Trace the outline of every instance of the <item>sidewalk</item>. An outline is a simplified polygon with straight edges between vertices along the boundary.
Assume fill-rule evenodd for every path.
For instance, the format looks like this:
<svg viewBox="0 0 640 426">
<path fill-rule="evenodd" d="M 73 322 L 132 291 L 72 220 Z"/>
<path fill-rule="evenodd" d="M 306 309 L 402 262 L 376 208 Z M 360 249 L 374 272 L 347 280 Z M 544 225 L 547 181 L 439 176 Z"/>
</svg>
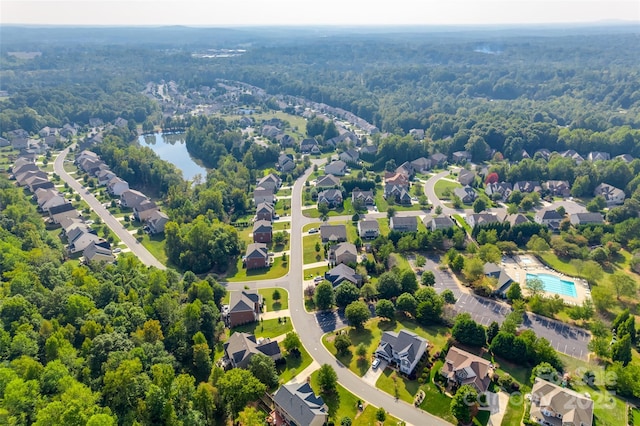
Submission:
<svg viewBox="0 0 640 426">
<path fill-rule="evenodd" d="M 316 361 L 314 360 L 311 364 L 302 371 L 299 373 L 288 382 L 288 384 L 295 383 L 301 383 L 306 382 L 307 379 L 312 373 L 320 368 L 320 364 Z"/>
</svg>

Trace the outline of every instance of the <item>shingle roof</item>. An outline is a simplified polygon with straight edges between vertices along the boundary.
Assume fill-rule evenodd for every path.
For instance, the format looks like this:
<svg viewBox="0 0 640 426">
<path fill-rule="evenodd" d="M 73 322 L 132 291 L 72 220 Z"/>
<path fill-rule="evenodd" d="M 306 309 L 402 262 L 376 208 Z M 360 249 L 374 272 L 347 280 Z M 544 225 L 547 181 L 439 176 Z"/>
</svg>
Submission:
<svg viewBox="0 0 640 426">
<path fill-rule="evenodd" d="M 427 340 L 420 336 L 412 332 L 405 330 L 401 330 L 398 332 L 385 331 L 382 336 L 381 341 L 376 351 L 381 350 L 388 353 L 389 347 L 401 357 L 405 357 L 412 364 L 420 355 L 419 350 L 420 346 L 427 343 Z"/>
<path fill-rule="evenodd" d="M 537 377 L 531 391 L 532 400 L 531 415 L 542 419 L 546 419 L 552 421 L 558 419 L 558 413 L 562 419 L 562 424 L 569 424 L 589 426 L 593 425 L 593 414 L 594 404 L 592 400 L 572 390 L 561 387 Z M 548 412 L 552 415 L 549 419 L 544 415 L 543 410 Z"/>
<path fill-rule="evenodd" d="M 258 293 L 249 291 L 241 290 L 243 291 L 234 291 L 230 293 L 230 312 L 239 312 L 254 311 L 255 303 L 260 303 L 260 296 Z"/>
<path fill-rule="evenodd" d="M 490 368 L 490 361 L 484 359 L 456 347 L 452 345 L 447 354 L 442 369 L 443 374 L 450 379 L 458 381 L 462 384 L 470 384 L 476 387 L 478 391 L 483 392 L 487 390 L 491 380 L 489 376 Z"/>
<path fill-rule="evenodd" d="M 322 398 L 315 395 L 311 387 L 308 383 L 298 384 L 282 385 L 274 395 L 274 403 L 289 415 L 294 420 L 297 425 L 307 425 L 311 424 L 316 416 L 321 416 L 328 417 L 328 410 Z"/>
<path fill-rule="evenodd" d="M 341 224 L 342 225 L 321 225 L 320 228 L 321 239 L 324 240 L 336 241 L 343 240 L 347 240 L 347 235 L 346 226 Z"/>
</svg>

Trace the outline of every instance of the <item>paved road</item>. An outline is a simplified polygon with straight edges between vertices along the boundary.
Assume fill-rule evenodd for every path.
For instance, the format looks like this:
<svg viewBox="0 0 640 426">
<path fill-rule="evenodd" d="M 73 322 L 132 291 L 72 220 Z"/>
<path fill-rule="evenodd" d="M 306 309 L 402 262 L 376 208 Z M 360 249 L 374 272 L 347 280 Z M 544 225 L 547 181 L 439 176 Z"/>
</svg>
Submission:
<svg viewBox="0 0 640 426">
<path fill-rule="evenodd" d="M 128 231 L 101 203 L 78 182 L 64 170 L 64 163 L 70 148 L 65 148 L 56 158 L 54 164 L 54 172 L 85 200 L 89 206 L 101 219 L 136 256 L 147 266 L 153 266 L 160 269 L 166 269 L 166 267 L 161 263 L 132 235 Z"/>
<path fill-rule="evenodd" d="M 445 289 L 450 289 L 456 297 L 456 303 L 454 307 L 456 312 L 469 312 L 473 319 L 485 326 L 494 321 L 501 323 L 512 310 L 508 304 L 492 299 L 484 298 L 477 295 L 461 291 L 455 280 L 448 271 L 440 271 L 437 264 L 439 259 L 431 257 L 427 259 L 426 268 L 433 271 L 436 276 L 436 289 L 439 293 Z M 533 313 L 527 312 L 521 327 L 533 330 L 537 336 L 546 338 L 557 351 L 581 359 L 587 359 L 589 353 L 588 346 L 590 338 L 590 333 L 583 329 L 565 324 Z"/>
<path fill-rule="evenodd" d="M 434 210 L 439 206 L 441 207 L 444 215 L 448 215 L 459 214 L 460 212 L 455 209 L 446 206 L 437 196 L 435 192 L 435 184 L 441 179 L 450 175 L 449 171 L 444 171 L 432 176 L 425 182 L 424 186 L 425 194 L 432 205 Z"/>
</svg>

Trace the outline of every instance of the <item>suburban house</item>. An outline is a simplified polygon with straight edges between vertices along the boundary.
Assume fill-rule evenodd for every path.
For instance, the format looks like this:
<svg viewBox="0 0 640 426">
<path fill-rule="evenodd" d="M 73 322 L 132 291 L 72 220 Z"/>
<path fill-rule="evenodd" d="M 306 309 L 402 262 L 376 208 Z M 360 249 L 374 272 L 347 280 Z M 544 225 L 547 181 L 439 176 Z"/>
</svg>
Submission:
<svg viewBox="0 0 640 426">
<path fill-rule="evenodd" d="M 252 234 L 254 243 L 270 243 L 272 240 L 272 222 L 265 220 L 259 220 L 254 222 Z"/>
<path fill-rule="evenodd" d="M 256 206 L 262 203 L 275 204 L 275 198 L 273 190 L 260 187 L 257 187 L 253 192 L 254 203 Z"/>
<path fill-rule="evenodd" d="M 455 196 L 460 198 L 464 204 L 470 204 L 474 202 L 477 197 L 477 194 L 473 188 L 467 185 L 461 188 L 455 188 L 453 192 Z"/>
<path fill-rule="evenodd" d="M 272 173 L 268 175 L 263 177 L 257 181 L 257 187 L 271 190 L 272 192 L 276 192 L 280 187 L 283 181 L 279 177 Z"/>
<path fill-rule="evenodd" d="M 229 310 L 227 316 L 227 324 L 232 328 L 238 325 L 254 322 L 258 321 L 262 309 L 263 303 L 262 296 L 256 291 L 242 290 L 240 291 L 234 291 L 230 292 L 230 297 Z"/>
<path fill-rule="evenodd" d="M 331 283 L 334 288 L 346 281 L 353 283 L 355 285 L 360 285 L 362 282 L 362 276 L 356 273 L 354 269 L 342 263 L 325 272 L 324 279 Z"/>
<path fill-rule="evenodd" d="M 377 153 L 377 146 L 375 145 L 365 145 L 360 148 L 360 152 L 361 154 L 376 155 Z"/>
<path fill-rule="evenodd" d="M 339 161 L 334 161 L 326 165 L 324 169 L 325 174 L 331 174 L 335 176 L 343 176 L 347 174 L 347 164 L 341 160 L 337 160 Z"/>
<path fill-rule="evenodd" d="M 291 147 L 295 146 L 296 142 L 296 140 L 291 136 L 287 134 L 281 134 L 277 136 L 276 135 L 276 139 L 280 144 L 283 148 Z"/>
<path fill-rule="evenodd" d="M 13 166 L 11 170 L 14 177 L 30 171 L 36 172 L 40 171 L 39 167 L 34 163 L 25 158 L 19 158 Z"/>
<path fill-rule="evenodd" d="M 384 198 L 387 199 L 392 198 L 398 204 L 407 205 L 411 204 L 411 196 L 408 190 L 408 185 L 394 184 L 387 182 L 384 189 Z"/>
<path fill-rule="evenodd" d="M 95 234 L 89 230 L 85 228 L 74 228 L 67 236 L 69 243 L 67 247 L 68 253 L 72 254 L 81 252 L 85 250 L 91 243 L 101 243 L 106 241 Z"/>
<path fill-rule="evenodd" d="M 586 396 L 572 390 L 557 385 L 540 378 L 535 378 L 534 384 L 531 390 L 531 400 L 530 419 L 541 424 L 556 426 L 593 426 L 593 418 L 594 402 Z"/>
<path fill-rule="evenodd" d="M 244 260 L 245 265 L 247 270 L 263 268 L 269 266 L 269 261 L 267 248 L 266 244 L 262 243 L 252 243 L 247 246 L 246 254 Z"/>
<path fill-rule="evenodd" d="M 423 129 L 415 129 L 415 128 L 409 130 L 409 135 L 410 135 L 415 138 L 415 139 L 420 140 L 424 138 L 425 132 Z"/>
<path fill-rule="evenodd" d="M 48 181 L 48 175 L 44 172 L 38 169 L 39 170 L 32 170 L 21 172 L 15 175 L 14 176 L 19 186 L 23 187 L 27 185 L 30 178 L 37 177 Z"/>
<path fill-rule="evenodd" d="M 568 181 L 558 180 L 550 180 L 542 184 L 543 189 L 547 190 L 552 196 L 566 197 L 570 197 L 570 185 Z"/>
<path fill-rule="evenodd" d="M 520 213 L 516 213 L 518 214 L 513 214 L 507 215 L 504 217 L 503 222 L 509 222 L 511 227 L 525 223 L 529 223 L 529 219 L 524 215 Z"/>
<path fill-rule="evenodd" d="M 558 154 L 564 158 L 569 158 L 573 159 L 578 165 L 584 161 L 584 158 L 574 150 L 568 150 L 561 152 Z"/>
<path fill-rule="evenodd" d="M 615 157 L 614 158 L 614 159 L 619 160 L 621 160 L 627 163 L 629 163 L 633 161 L 634 159 L 634 157 L 629 154 L 622 154 Z"/>
<path fill-rule="evenodd" d="M 331 264 L 344 264 L 357 263 L 357 250 L 355 245 L 348 242 L 344 242 L 330 247 L 328 255 L 328 259 Z"/>
<path fill-rule="evenodd" d="M 459 164 L 464 162 L 471 161 L 472 157 L 471 153 L 467 151 L 457 151 L 452 153 L 452 161 Z"/>
<path fill-rule="evenodd" d="M 587 160 L 592 161 L 606 161 L 610 160 L 611 157 L 609 153 L 605 152 L 593 151 L 595 152 L 589 152 L 587 156 Z"/>
<path fill-rule="evenodd" d="M 375 220 L 362 220 L 358 222 L 358 232 L 359 236 L 363 239 L 374 239 L 378 237 L 380 233 L 379 230 L 379 223 Z"/>
<path fill-rule="evenodd" d="M 50 220 L 55 224 L 59 224 L 61 220 L 67 217 L 72 218 L 76 218 L 80 216 L 80 213 L 75 209 L 71 203 L 67 203 L 59 206 L 51 207 L 49 211 Z"/>
<path fill-rule="evenodd" d="M 152 216 L 154 212 L 159 210 L 158 206 L 153 201 L 149 200 L 145 200 L 140 203 L 137 206 L 133 207 L 133 215 L 135 219 L 141 222 L 145 222 Z"/>
<path fill-rule="evenodd" d="M 508 182 L 499 182 L 495 183 L 490 183 L 485 186 L 485 192 L 489 197 L 493 199 L 493 194 L 499 194 L 504 199 L 508 198 L 511 193 L 513 189 L 512 184 Z"/>
<path fill-rule="evenodd" d="M 129 190 L 123 191 L 120 196 L 120 203 L 122 207 L 126 207 L 132 209 L 137 206 L 144 201 L 148 200 L 147 196 L 139 191 L 130 189 Z"/>
<path fill-rule="evenodd" d="M 343 242 L 347 240 L 347 233 L 345 224 L 335 225 L 331 225 L 325 224 L 320 226 L 320 231 L 321 239 L 323 243 L 330 242 Z"/>
<path fill-rule="evenodd" d="M 256 220 L 262 220 L 273 221 L 275 211 L 273 205 L 269 203 L 264 203 L 264 202 L 257 205 L 256 212 Z"/>
<path fill-rule="evenodd" d="M 236 332 L 231 335 L 223 347 L 227 358 L 230 362 L 231 366 L 235 368 L 247 368 L 253 355 L 260 353 L 270 357 L 275 361 L 281 359 L 282 355 L 277 341 L 266 338 L 261 338 L 257 339 L 254 335 L 248 333 Z"/>
<path fill-rule="evenodd" d="M 352 192 L 352 204 L 356 204 L 356 201 L 360 201 L 364 206 L 370 206 L 375 204 L 375 198 L 372 190 L 364 191 L 360 190 L 359 188 L 355 188 Z"/>
<path fill-rule="evenodd" d="M 115 258 L 109 246 L 105 247 L 105 245 L 93 241 L 84 249 L 83 253 L 84 259 L 86 263 L 92 262 L 96 262 L 113 263 Z M 110 243 L 106 242 L 107 246 Z"/>
<path fill-rule="evenodd" d="M 0 137 L 0 147 L 6 147 L 11 145 L 11 142 L 8 140 L 4 138 Z"/>
<path fill-rule="evenodd" d="M 103 169 L 98 172 L 97 176 L 98 180 L 98 184 L 99 186 L 103 186 L 107 185 L 110 180 L 116 177 L 115 173 L 108 169 Z"/>
<path fill-rule="evenodd" d="M 613 186 L 605 183 L 601 183 L 595 188 L 594 192 L 594 196 L 602 195 L 605 199 L 608 205 L 616 205 L 624 203 L 625 195 L 624 191 Z"/>
<path fill-rule="evenodd" d="M 82 170 L 88 174 L 92 176 L 96 176 L 99 171 L 104 169 L 108 169 L 108 167 L 102 160 L 98 159 L 89 158 L 85 158 L 78 162 L 78 167 Z"/>
<path fill-rule="evenodd" d="M 518 191 L 524 193 L 541 192 L 542 189 L 538 181 L 520 181 L 515 183 L 513 187 L 513 191 Z"/>
<path fill-rule="evenodd" d="M 572 225 L 576 226 L 590 224 L 600 224 L 604 223 L 604 220 L 602 214 L 598 212 L 588 213 L 574 213 L 570 215 L 570 221 Z"/>
<path fill-rule="evenodd" d="M 548 161 L 551 155 L 551 151 L 545 148 L 541 148 L 543 149 L 539 149 L 534 152 L 534 158 L 537 156 L 542 158 Z"/>
<path fill-rule="evenodd" d="M 324 203 L 328 205 L 329 208 L 336 208 L 342 206 L 343 200 L 342 193 L 339 189 L 330 188 L 332 189 L 327 189 L 318 193 L 317 203 L 320 204 Z"/>
<path fill-rule="evenodd" d="M 558 228 L 559 224 L 563 219 L 563 216 L 559 214 L 556 210 L 552 209 L 542 209 L 537 211 L 534 217 L 534 222 L 540 224 L 553 227 L 554 228 Z"/>
<path fill-rule="evenodd" d="M 156 210 L 151 213 L 147 219 L 146 228 L 147 226 L 149 234 L 156 234 L 164 232 L 165 225 L 169 220 L 168 216 L 164 213 L 159 210 Z"/>
<path fill-rule="evenodd" d="M 452 219 L 447 216 L 438 216 L 431 218 L 428 215 L 423 221 L 427 229 L 432 230 L 430 231 L 443 230 L 448 229 L 454 227 L 455 225 Z"/>
<path fill-rule="evenodd" d="M 70 202 L 64 198 L 60 193 L 58 193 L 52 197 L 51 197 L 44 201 L 41 205 L 39 203 L 39 207 L 42 212 L 49 213 L 50 208 L 62 205 Z M 53 191 L 58 192 L 50 188 L 43 191 Z M 44 189 L 39 189 L 40 192 Z"/>
<path fill-rule="evenodd" d="M 476 172 L 469 170 L 463 169 L 459 172 L 457 181 L 464 186 L 469 185 L 473 182 L 476 176 Z"/>
<path fill-rule="evenodd" d="M 48 177 L 35 176 L 35 175 L 24 180 L 25 186 L 29 188 L 29 190 L 33 193 L 38 189 L 42 188 L 43 189 L 52 189 L 56 186 L 50 180 L 49 182 Z"/>
<path fill-rule="evenodd" d="M 500 222 L 499 218 L 495 214 L 491 213 L 481 213 L 477 214 L 470 214 L 466 216 L 466 220 L 470 227 L 472 228 L 476 226 L 491 223 Z"/>
<path fill-rule="evenodd" d="M 40 188 L 35 191 L 32 197 L 37 203 L 39 208 L 42 210 L 42 205 L 47 201 L 57 196 L 61 195 L 57 189 L 53 188 Z"/>
<path fill-rule="evenodd" d="M 303 139 L 300 143 L 300 152 L 303 154 L 318 154 L 321 152 L 318 143 L 315 139 L 309 138 L 305 139 Z"/>
<path fill-rule="evenodd" d="M 417 159 L 410 162 L 415 172 L 423 173 L 426 172 L 431 168 L 431 164 L 432 164 L 431 160 L 424 157 L 421 157 Z"/>
<path fill-rule="evenodd" d="M 447 378 L 449 385 L 456 388 L 463 385 L 470 385 L 476 389 L 478 393 L 483 393 L 487 391 L 490 384 L 493 371 L 490 361 L 465 351 L 454 346 L 451 346 L 447 354 L 440 373 Z"/>
<path fill-rule="evenodd" d="M 410 331 L 404 330 L 397 332 L 385 331 L 382 336 L 381 340 L 374 354 L 377 358 L 381 358 L 390 363 L 395 363 L 401 372 L 407 375 L 411 375 L 416 366 L 426 351 L 428 344 L 427 340 Z"/>
<path fill-rule="evenodd" d="M 11 139 L 11 144 L 13 148 L 18 149 L 24 149 L 28 148 L 29 144 L 29 139 L 25 137 L 26 138 L 15 138 Z"/>
<path fill-rule="evenodd" d="M 434 153 L 430 158 L 433 166 L 441 166 L 445 164 L 447 160 L 447 156 L 441 153 Z"/>
<path fill-rule="evenodd" d="M 417 223 L 418 225 L 417 217 L 413 216 L 405 216 L 403 217 L 395 216 L 390 219 L 390 229 L 394 231 L 405 232 L 417 232 Z"/>
<path fill-rule="evenodd" d="M 278 157 L 278 168 L 281 172 L 285 173 L 289 173 L 295 169 L 295 163 L 293 159 L 290 155 L 282 154 Z"/>
<path fill-rule="evenodd" d="M 357 163 L 359 159 L 359 152 L 353 149 L 349 149 L 349 150 L 343 152 L 339 154 L 339 159 L 342 160 L 347 163 L 351 162 L 352 163 Z"/>
<path fill-rule="evenodd" d="M 111 179 L 107 184 L 107 192 L 111 195 L 119 197 L 121 196 L 123 192 L 129 190 L 129 186 L 127 182 L 122 179 L 118 177 Z"/>
<path fill-rule="evenodd" d="M 274 414 L 270 417 L 275 418 L 275 426 L 290 426 L 294 425 L 321 426 L 327 424 L 329 415 L 328 408 L 322 398 L 316 395 L 313 391 L 309 383 L 295 383 L 281 386 L 273 396 L 274 408 Z"/>
<path fill-rule="evenodd" d="M 406 161 L 396 168 L 395 172 L 404 176 L 408 179 L 410 179 L 414 174 L 414 170 L 412 165 L 410 162 Z"/>
<path fill-rule="evenodd" d="M 404 174 L 396 172 L 390 173 L 392 172 L 385 172 L 384 182 L 388 185 L 394 185 L 401 186 L 407 188 L 409 187 L 409 181 L 408 177 Z"/>
<path fill-rule="evenodd" d="M 496 289 L 493 293 L 504 295 L 508 289 L 511 285 L 513 281 L 503 268 L 496 264 L 487 262 L 484 266 L 484 272 L 485 276 L 495 278 L 497 281 L 497 285 Z"/>
<path fill-rule="evenodd" d="M 328 174 L 330 175 L 325 175 L 318 178 L 316 182 L 316 187 L 319 188 L 332 188 L 336 187 L 340 185 L 340 179 L 333 175 Z"/>
</svg>

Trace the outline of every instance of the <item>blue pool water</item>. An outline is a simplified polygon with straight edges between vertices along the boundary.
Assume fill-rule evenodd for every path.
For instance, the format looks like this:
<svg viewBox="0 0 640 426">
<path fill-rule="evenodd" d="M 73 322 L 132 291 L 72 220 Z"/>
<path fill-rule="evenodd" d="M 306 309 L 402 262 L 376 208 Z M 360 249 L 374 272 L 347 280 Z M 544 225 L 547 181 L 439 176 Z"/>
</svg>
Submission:
<svg viewBox="0 0 640 426">
<path fill-rule="evenodd" d="M 526 280 L 537 279 L 541 280 L 544 286 L 545 291 L 557 294 L 566 296 L 577 297 L 577 294 L 574 282 L 566 280 L 564 280 L 557 276 L 543 273 L 539 274 L 532 274 L 526 273 Z"/>
</svg>

